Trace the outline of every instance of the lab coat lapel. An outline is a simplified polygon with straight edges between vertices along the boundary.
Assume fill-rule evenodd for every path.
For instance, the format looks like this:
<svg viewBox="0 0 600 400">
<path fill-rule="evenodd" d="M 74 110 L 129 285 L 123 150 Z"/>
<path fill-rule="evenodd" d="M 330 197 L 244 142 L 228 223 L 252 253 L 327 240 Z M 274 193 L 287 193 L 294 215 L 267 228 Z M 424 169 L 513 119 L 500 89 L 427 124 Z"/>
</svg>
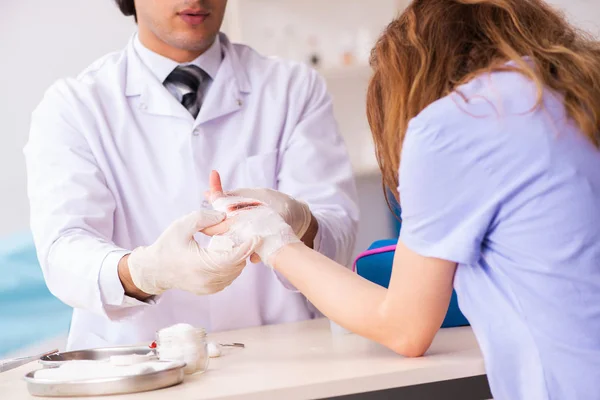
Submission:
<svg viewBox="0 0 600 400">
<path fill-rule="evenodd" d="M 146 114 L 180 118 L 189 120 L 193 120 L 192 116 L 163 85 L 147 67 L 143 63 L 135 51 L 132 38 L 129 44 L 127 52 L 126 97 L 140 96 L 138 106 L 139 110 Z"/>
<path fill-rule="evenodd" d="M 199 114 L 196 123 L 198 125 L 208 122 L 240 110 L 243 106 L 246 94 L 250 93 L 251 89 L 249 81 L 244 67 L 241 63 L 234 47 L 225 35 L 221 33 L 220 38 L 224 54 L 223 60 L 215 78 L 204 100 Z"/>
<path fill-rule="evenodd" d="M 141 93 L 141 102 L 140 106 L 142 110 L 149 114 L 162 116 L 166 116 L 180 118 L 192 121 L 193 117 L 187 109 L 180 103 L 177 100 L 162 84 L 158 84 L 156 80 L 153 82 L 148 82 Z"/>
</svg>

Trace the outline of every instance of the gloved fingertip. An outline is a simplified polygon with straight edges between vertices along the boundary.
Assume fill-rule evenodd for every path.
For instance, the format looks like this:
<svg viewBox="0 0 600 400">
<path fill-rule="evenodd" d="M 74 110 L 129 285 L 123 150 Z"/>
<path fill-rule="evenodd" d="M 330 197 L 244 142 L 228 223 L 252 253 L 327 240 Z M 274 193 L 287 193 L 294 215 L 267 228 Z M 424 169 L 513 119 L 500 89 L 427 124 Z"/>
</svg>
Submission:
<svg viewBox="0 0 600 400">
<path fill-rule="evenodd" d="M 243 256 L 243 258 L 247 258 L 249 257 L 255 252 L 256 248 L 260 246 L 262 239 L 259 237 L 252 237 L 252 238 L 242 243 L 239 247 L 239 254 Z"/>
<path fill-rule="evenodd" d="M 225 220 L 226 219 L 226 215 L 224 212 L 216 210 L 203 210 L 200 217 L 202 221 L 202 225 L 209 226 L 215 225 Z"/>
</svg>

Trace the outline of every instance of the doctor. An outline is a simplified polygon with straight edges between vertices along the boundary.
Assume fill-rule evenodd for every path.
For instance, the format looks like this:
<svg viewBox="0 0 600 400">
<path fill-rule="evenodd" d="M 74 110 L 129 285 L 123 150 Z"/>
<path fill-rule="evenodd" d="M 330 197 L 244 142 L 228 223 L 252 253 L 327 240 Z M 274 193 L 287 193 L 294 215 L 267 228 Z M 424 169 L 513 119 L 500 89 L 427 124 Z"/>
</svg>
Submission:
<svg viewBox="0 0 600 400">
<path fill-rule="evenodd" d="M 32 115 L 30 138 L 25 148 L 32 230 L 47 285 L 53 294 L 75 309 L 68 341 L 68 349 L 128 344 L 153 340 L 155 330 L 183 321 L 212 331 L 315 318 L 317 311 L 283 278 L 261 264 L 245 266 L 247 257 L 257 244 L 251 240 L 215 261 L 215 254 L 207 249 L 208 237 L 197 232 L 220 221 L 223 216 L 210 210 L 203 196 L 211 169 L 219 169 L 226 187 L 270 188 L 278 190 L 252 189 L 254 197 L 269 201 L 300 234 L 305 244 L 340 263 L 348 265 L 358 217 L 355 189 L 349 160 L 333 116 L 332 104 L 323 80 L 315 71 L 301 64 L 263 57 L 247 46 L 233 45 L 220 31 L 227 0 L 117 0 L 122 13 L 135 16 L 139 30 L 124 50 L 102 57 L 74 79 L 64 79 L 54 83 Z"/>
</svg>

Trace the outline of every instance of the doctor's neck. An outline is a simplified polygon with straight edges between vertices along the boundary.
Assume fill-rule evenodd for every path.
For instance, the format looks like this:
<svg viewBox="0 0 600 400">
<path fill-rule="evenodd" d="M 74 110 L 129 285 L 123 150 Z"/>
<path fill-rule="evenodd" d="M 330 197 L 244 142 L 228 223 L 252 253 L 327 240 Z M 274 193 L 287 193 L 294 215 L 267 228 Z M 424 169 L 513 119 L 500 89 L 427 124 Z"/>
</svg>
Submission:
<svg viewBox="0 0 600 400">
<path fill-rule="evenodd" d="M 209 49 L 216 39 L 216 35 L 213 36 L 199 42 L 189 45 L 180 40 L 164 41 L 147 29 L 143 29 L 140 27 L 138 34 L 140 41 L 144 46 L 155 53 L 179 63 L 191 62 Z"/>
</svg>

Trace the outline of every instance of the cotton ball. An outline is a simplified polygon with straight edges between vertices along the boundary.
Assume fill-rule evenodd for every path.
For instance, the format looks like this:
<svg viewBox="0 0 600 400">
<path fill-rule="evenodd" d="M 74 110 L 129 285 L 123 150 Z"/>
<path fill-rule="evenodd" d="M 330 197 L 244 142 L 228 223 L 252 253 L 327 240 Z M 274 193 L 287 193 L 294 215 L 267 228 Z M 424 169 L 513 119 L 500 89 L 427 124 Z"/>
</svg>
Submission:
<svg viewBox="0 0 600 400">
<path fill-rule="evenodd" d="M 55 381 L 75 381 L 91 379 L 97 379 L 136 375 L 143 371 L 141 368 L 143 364 L 132 366 L 114 366 L 108 363 L 103 363 L 99 362 L 94 364 L 89 363 L 67 362 L 59 367 L 44 369 L 35 372 L 36 379 L 45 379 Z"/>
<path fill-rule="evenodd" d="M 150 373 L 155 372 L 155 370 L 151 365 L 145 364 L 140 364 L 131 367 L 131 371 L 133 375 L 138 375 Z"/>
<path fill-rule="evenodd" d="M 35 371 L 34 376 L 37 379 L 56 379 L 57 376 L 61 376 L 54 370 L 59 370 L 59 368 L 45 368 Z"/>
<path fill-rule="evenodd" d="M 179 323 L 163 329 L 159 331 L 162 334 L 173 335 L 190 332 L 195 330 L 195 329 L 192 325 L 184 323 Z"/>
<path fill-rule="evenodd" d="M 154 353 L 150 352 L 149 354 L 143 355 L 136 354 L 120 355 L 110 356 L 110 364 L 116 366 L 128 366 L 143 363 L 149 361 L 155 357 Z"/>
<path fill-rule="evenodd" d="M 211 342 L 210 341 L 207 345 L 208 353 L 209 357 L 212 358 L 216 358 L 221 356 L 221 351 L 220 347 L 217 343 Z"/>
<path fill-rule="evenodd" d="M 197 329 L 188 324 L 177 324 L 159 331 L 157 341 L 157 352 L 160 360 L 179 360 L 187 363 L 183 371 L 187 374 L 191 374 L 205 368 L 207 359 L 206 349 L 205 334 L 204 329 Z"/>
<path fill-rule="evenodd" d="M 131 365 L 136 364 L 137 361 L 132 353 L 129 355 L 121 355 L 111 356 L 109 360 L 111 365 L 118 366 L 127 366 Z"/>
</svg>

